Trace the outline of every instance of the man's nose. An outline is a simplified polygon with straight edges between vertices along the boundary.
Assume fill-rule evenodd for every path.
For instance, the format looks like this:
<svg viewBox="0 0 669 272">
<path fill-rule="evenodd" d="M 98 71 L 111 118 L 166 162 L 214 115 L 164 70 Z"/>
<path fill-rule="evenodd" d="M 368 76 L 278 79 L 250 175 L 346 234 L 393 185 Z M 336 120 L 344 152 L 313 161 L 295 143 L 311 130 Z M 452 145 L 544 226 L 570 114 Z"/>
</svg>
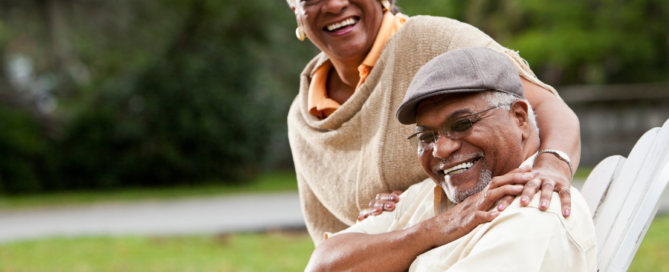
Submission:
<svg viewBox="0 0 669 272">
<path fill-rule="evenodd" d="M 440 135 L 437 140 L 434 144 L 433 152 L 433 157 L 443 159 L 448 158 L 452 153 L 456 151 L 461 147 L 461 143 L 457 140 L 453 140 L 444 135 L 440 131 Z"/>
<path fill-rule="evenodd" d="M 323 13 L 327 13 L 338 14 L 343 10 L 348 7 L 350 1 L 346 0 L 324 0 L 324 2 L 321 10 Z"/>
</svg>

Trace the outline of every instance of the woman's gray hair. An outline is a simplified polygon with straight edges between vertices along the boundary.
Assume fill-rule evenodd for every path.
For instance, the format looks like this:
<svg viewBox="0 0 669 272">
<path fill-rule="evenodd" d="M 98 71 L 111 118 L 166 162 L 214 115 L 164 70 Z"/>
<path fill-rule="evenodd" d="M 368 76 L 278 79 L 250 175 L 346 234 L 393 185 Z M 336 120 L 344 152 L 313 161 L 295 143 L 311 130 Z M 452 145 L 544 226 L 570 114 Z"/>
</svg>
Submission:
<svg viewBox="0 0 669 272">
<path fill-rule="evenodd" d="M 536 117 L 532 108 L 529 102 L 525 99 L 521 99 L 514 95 L 498 91 L 489 91 L 485 93 L 485 94 L 488 107 L 500 107 L 498 108 L 509 110 L 511 104 L 517 100 L 521 100 L 525 102 L 528 106 L 528 116 L 529 122 L 533 128 L 534 128 L 538 131 L 538 127 L 536 121 Z"/>
<path fill-rule="evenodd" d="M 400 12 L 401 11 L 399 7 L 396 5 L 395 4 L 396 0 L 387 0 L 389 1 L 392 8 L 391 7 L 391 12 L 392 14 L 396 14 Z M 288 4 L 291 8 L 297 6 L 297 5 L 300 0 L 286 0 Z M 378 0 L 372 0 L 375 1 L 380 1 Z"/>
</svg>

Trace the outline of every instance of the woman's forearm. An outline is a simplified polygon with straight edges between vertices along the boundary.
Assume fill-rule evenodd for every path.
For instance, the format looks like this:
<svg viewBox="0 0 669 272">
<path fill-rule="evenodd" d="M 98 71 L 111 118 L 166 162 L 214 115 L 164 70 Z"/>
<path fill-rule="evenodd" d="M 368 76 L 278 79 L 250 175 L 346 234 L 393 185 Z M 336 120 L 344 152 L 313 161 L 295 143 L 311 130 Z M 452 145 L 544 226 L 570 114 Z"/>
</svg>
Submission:
<svg viewBox="0 0 669 272">
<path fill-rule="evenodd" d="M 527 98 L 535 112 L 540 132 L 541 150 L 548 149 L 558 150 L 566 153 L 570 158 L 573 169 L 575 172 L 579 164 L 581 151 L 580 134 L 580 128 L 578 119 L 574 112 L 558 97 L 547 90 L 521 77 Z M 568 164 L 551 154 L 546 154 L 538 157 L 535 163 L 535 167 L 549 167 L 562 170 L 570 181 L 571 179 L 569 168 Z"/>
</svg>

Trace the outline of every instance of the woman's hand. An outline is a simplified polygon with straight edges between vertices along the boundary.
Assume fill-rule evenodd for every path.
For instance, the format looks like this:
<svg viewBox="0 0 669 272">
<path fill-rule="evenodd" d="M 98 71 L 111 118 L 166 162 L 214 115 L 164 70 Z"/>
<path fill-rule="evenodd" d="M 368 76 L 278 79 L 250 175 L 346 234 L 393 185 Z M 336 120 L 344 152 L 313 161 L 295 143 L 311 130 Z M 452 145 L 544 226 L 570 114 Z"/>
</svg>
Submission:
<svg viewBox="0 0 669 272">
<path fill-rule="evenodd" d="M 426 230 L 430 231 L 431 241 L 434 241 L 433 247 L 437 247 L 451 242 L 462 237 L 470 232 L 480 224 L 489 222 L 495 219 L 500 213 L 497 209 L 489 211 L 498 201 L 507 196 L 512 197 L 518 196 L 523 192 L 524 186 L 522 185 L 533 179 L 535 176 L 531 171 L 531 167 L 523 167 L 512 171 L 504 175 L 495 177 L 492 180 L 484 190 L 467 198 L 453 208 L 425 222 Z"/>
<path fill-rule="evenodd" d="M 358 221 L 361 221 L 367 218 L 368 216 L 373 215 L 375 216 L 380 214 L 385 211 L 393 211 L 395 208 L 399 200 L 399 197 L 403 192 L 398 190 L 388 194 L 384 193 L 378 194 L 375 199 L 371 200 L 369 204 L 369 208 L 361 210 L 359 214 Z"/>
<path fill-rule="evenodd" d="M 544 153 L 536 158 L 533 171 L 536 176 L 535 178 L 526 183 L 520 201 L 521 206 L 527 206 L 536 193 L 541 189 L 541 195 L 539 208 L 545 211 L 549 206 L 552 199 L 553 192 L 558 192 L 561 203 L 563 216 L 568 217 L 571 209 L 570 182 L 569 178 L 571 174 L 569 167 L 565 162 L 560 160 L 552 154 L 548 153 Z M 510 205 L 514 198 L 509 196 L 504 198 L 500 203 L 497 210 L 501 211 Z"/>
</svg>

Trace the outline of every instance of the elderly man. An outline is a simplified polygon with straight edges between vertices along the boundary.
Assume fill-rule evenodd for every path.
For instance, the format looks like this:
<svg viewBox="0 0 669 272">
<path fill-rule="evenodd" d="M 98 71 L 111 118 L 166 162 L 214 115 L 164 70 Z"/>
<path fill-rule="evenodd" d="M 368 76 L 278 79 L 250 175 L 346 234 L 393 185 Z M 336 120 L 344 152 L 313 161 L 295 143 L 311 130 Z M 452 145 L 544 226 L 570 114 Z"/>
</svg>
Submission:
<svg viewBox="0 0 669 272">
<path fill-rule="evenodd" d="M 408 137 L 424 170 L 431 178 L 412 186 L 402 194 L 395 210 L 364 220 L 337 234 L 328 234 L 328 239 L 317 247 L 306 270 L 361 271 L 412 271 L 596 271 L 596 241 L 593 222 L 585 201 L 577 190 L 572 188 L 572 215 L 566 219 L 561 213 L 559 203 L 538 203 L 541 197 L 537 194 L 527 207 L 521 207 L 517 197 L 509 207 L 494 207 L 502 197 L 519 195 L 523 188 L 521 184 L 534 177 L 530 170 L 537 153 L 551 153 L 569 162 L 559 151 L 540 150 L 538 131 L 530 105 L 525 99 L 522 85 L 511 62 L 502 55 L 492 50 L 483 48 L 465 48 L 448 52 L 427 63 L 416 75 L 397 114 L 398 120 L 404 124 L 416 123 L 416 133 Z M 448 203 L 456 203 L 454 207 L 447 207 Z"/>
</svg>

